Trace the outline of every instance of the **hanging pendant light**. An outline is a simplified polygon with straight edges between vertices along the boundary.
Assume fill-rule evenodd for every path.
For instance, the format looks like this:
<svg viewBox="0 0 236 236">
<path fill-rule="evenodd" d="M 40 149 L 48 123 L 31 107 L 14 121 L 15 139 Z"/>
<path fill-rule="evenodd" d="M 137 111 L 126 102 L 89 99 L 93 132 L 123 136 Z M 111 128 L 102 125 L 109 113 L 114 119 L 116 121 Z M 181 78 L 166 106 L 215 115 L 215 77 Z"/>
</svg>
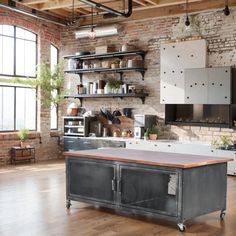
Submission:
<svg viewBox="0 0 236 236">
<path fill-rule="evenodd" d="M 188 14 L 188 0 L 186 0 L 186 14 L 185 25 L 188 27 L 190 24 L 190 22 Z"/>
<path fill-rule="evenodd" d="M 94 31 L 93 16 L 93 8 L 92 6 L 91 17 L 91 30 L 89 34 L 89 38 L 94 39 L 96 38 L 96 32 Z"/>
<path fill-rule="evenodd" d="M 225 16 L 231 15 L 230 14 L 230 12 L 228 4 L 228 0 L 225 0 L 225 8 L 223 10 Z"/>
</svg>

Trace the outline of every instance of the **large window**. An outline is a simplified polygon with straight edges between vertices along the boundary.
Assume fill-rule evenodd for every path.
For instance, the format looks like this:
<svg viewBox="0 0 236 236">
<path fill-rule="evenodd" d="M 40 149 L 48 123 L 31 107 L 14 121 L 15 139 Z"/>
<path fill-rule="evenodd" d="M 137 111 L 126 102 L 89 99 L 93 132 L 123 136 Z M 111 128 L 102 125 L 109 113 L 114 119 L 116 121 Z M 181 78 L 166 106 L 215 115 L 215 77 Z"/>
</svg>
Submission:
<svg viewBox="0 0 236 236">
<path fill-rule="evenodd" d="M 58 62 L 58 49 L 53 45 L 51 45 L 50 50 L 50 65 L 51 71 L 53 71 L 55 67 L 55 66 Z M 51 121 L 50 126 L 51 124 L 51 129 L 57 129 L 58 127 L 58 107 L 55 107 L 55 105 L 52 105 L 51 108 Z M 56 97 L 57 91 L 52 91 L 52 95 Z"/>
<path fill-rule="evenodd" d="M 0 131 L 11 131 L 18 130 L 22 128 L 26 128 L 32 130 L 36 130 L 36 89 L 27 88 L 23 87 L 7 86 L 0 86 Z"/>
<path fill-rule="evenodd" d="M 0 25 L 0 78 L 8 76 L 12 77 L 35 78 L 36 76 L 37 52 L 37 37 L 34 33 L 19 27 L 8 25 Z M 7 82 L 2 83 L 0 81 L 0 131 L 15 131 L 24 128 L 32 130 L 36 130 L 36 89 L 22 86 L 16 86 Z"/>
<path fill-rule="evenodd" d="M 0 25 L 0 74 L 7 76 L 30 77 L 36 77 L 37 52 L 37 38 L 36 34 L 24 29 L 15 26 L 5 25 Z"/>
</svg>

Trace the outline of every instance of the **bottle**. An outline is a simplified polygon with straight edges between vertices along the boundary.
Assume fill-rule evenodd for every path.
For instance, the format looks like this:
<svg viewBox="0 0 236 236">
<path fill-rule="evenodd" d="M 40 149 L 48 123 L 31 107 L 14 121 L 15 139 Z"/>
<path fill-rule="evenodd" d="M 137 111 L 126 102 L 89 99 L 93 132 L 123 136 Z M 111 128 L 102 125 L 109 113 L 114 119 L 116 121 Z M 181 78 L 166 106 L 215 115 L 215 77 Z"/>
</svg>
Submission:
<svg viewBox="0 0 236 236">
<path fill-rule="evenodd" d="M 82 83 L 81 82 L 78 86 L 77 84 L 78 94 L 83 94 L 84 92 L 84 87 Z"/>
</svg>

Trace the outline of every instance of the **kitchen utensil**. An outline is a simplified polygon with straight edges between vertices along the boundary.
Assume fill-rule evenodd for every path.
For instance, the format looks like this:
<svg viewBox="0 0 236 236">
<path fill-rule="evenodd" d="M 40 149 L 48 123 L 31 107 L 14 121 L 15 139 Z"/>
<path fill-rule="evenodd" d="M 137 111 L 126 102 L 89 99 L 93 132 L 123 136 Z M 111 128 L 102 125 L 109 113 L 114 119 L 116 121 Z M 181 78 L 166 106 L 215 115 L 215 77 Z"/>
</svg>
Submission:
<svg viewBox="0 0 236 236">
<path fill-rule="evenodd" d="M 107 137 L 108 135 L 108 128 L 104 127 L 103 130 L 103 137 Z"/>
<path fill-rule="evenodd" d="M 114 117 L 116 118 L 113 118 L 112 123 L 113 124 L 120 124 L 121 122 L 118 117 Z"/>
<path fill-rule="evenodd" d="M 113 112 L 113 116 L 121 116 L 122 115 L 120 111 L 117 109 Z"/>
<path fill-rule="evenodd" d="M 110 111 L 106 110 L 106 113 L 108 120 L 112 121 L 114 118 L 114 117 L 111 113 Z"/>
</svg>

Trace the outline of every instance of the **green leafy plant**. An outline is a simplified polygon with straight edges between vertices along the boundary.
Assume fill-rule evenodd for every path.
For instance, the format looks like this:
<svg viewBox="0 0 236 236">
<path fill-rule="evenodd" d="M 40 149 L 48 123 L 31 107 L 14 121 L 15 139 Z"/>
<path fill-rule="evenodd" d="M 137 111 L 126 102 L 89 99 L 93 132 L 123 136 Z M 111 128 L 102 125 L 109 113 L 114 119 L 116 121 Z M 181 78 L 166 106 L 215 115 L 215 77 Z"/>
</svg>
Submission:
<svg viewBox="0 0 236 236">
<path fill-rule="evenodd" d="M 220 139 L 220 144 L 221 148 L 227 148 L 228 146 L 231 142 L 231 140 L 226 136 L 221 136 Z"/>
<path fill-rule="evenodd" d="M 41 102 L 42 105 L 46 108 L 50 108 L 52 105 L 55 106 L 59 105 L 62 100 L 64 99 L 63 88 L 64 80 L 63 61 L 59 62 L 61 63 L 56 64 L 53 71 L 51 71 L 49 64 L 43 63 L 39 64 L 37 67 L 37 78 L 35 79 L 20 79 L 18 78 L 14 80 L 14 83 L 18 83 L 22 84 L 29 85 L 32 87 L 35 87 L 40 89 L 40 95 L 38 98 Z"/>
<path fill-rule="evenodd" d="M 159 132 L 159 128 L 156 126 L 152 126 L 151 128 L 147 128 L 147 132 L 146 130 L 147 135 L 152 134 L 157 134 L 158 136 Z"/>
<path fill-rule="evenodd" d="M 28 138 L 29 134 L 29 130 L 27 129 L 20 129 L 18 133 L 17 134 L 17 135 L 19 138 L 21 142 L 25 142 Z"/>
<path fill-rule="evenodd" d="M 110 79 L 107 83 L 107 84 L 110 90 L 111 89 L 119 89 L 120 87 L 121 84 L 122 86 L 122 82 L 118 80 L 112 79 Z"/>
<path fill-rule="evenodd" d="M 217 149 L 218 149 L 220 145 L 218 140 L 214 138 L 213 138 L 211 142 L 211 147 Z"/>
</svg>

